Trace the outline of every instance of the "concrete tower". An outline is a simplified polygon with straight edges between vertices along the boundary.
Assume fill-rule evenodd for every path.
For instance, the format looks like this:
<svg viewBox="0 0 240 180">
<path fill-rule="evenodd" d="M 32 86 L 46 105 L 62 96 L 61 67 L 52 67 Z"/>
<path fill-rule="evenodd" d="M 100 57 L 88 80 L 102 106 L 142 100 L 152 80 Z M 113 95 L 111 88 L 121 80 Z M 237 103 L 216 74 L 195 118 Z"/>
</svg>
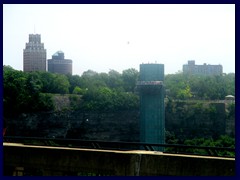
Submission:
<svg viewBox="0 0 240 180">
<path fill-rule="evenodd" d="M 165 120 L 164 97 L 164 88 L 163 84 L 164 80 L 164 64 L 140 64 L 140 77 L 137 85 L 140 95 L 140 141 L 148 143 L 158 143 L 165 144 Z M 155 148 L 155 150 L 163 150 L 163 148 Z"/>
<path fill-rule="evenodd" d="M 23 70 L 24 72 L 39 71 L 46 71 L 46 49 L 44 49 L 44 45 L 45 44 L 41 43 L 41 35 L 39 34 L 30 34 L 29 37 L 29 41 L 26 45 L 25 49 L 23 51 Z"/>
</svg>

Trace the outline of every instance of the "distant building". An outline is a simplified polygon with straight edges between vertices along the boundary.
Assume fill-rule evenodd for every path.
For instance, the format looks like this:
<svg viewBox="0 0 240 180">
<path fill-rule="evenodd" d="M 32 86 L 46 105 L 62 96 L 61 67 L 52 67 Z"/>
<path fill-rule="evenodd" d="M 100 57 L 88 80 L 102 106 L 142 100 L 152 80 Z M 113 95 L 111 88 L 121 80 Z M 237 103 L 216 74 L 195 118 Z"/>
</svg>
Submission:
<svg viewBox="0 0 240 180">
<path fill-rule="evenodd" d="M 45 44 L 41 43 L 41 35 L 39 34 L 29 34 L 29 41 L 26 45 L 25 49 L 23 51 L 23 70 L 24 72 L 41 71 L 46 71 L 46 49 L 44 49 L 44 45 Z"/>
<path fill-rule="evenodd" d="M 140 97 L 140 141 L 148 143 L 158 143 L 165 144 L 165 118 L 164 95 L 164 64 L 140 64 L 140 75 L 138 83 L 137 81 L 137 86 L 139 91 Z M 162 151 L 164 148 L 158 148 L 154 150 Z"/>
<path fill-rule="evenodd" d="M 72 76 L 72 60 L 68 59 L 64 59 L 64 53 L 61 51 L 57 51 L 56 53 L 52 55 L 52 59 L 48 59 L 48 72 L 63 74 L 71 74 Z"/>
<path fill-rule="evenodd" d="M 195 61 L 194 60 L 190 60 L 189 59 L 188 64 L 184 64 L 183 67 L 183 73 L 195 75 L 219 75 L 223 74 L 223 69 L 222 65 L 210 65 L 205 63 L 202 65 L 195 65 Z"/>
</svg>

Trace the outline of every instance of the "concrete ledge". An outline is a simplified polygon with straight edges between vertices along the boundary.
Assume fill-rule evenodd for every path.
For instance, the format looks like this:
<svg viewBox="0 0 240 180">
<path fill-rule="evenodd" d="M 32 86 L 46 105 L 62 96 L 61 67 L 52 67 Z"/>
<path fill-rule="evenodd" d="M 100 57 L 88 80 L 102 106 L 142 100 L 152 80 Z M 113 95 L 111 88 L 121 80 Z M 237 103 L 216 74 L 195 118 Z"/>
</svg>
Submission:
<svg viewBox="0 0 240 180">
<path fill-rule="evenodd" d="M 105 175 L 128 176 L 198 176 L 235 176 L 235 159 L 232 158 L 209 157 L 173 154 L 167 154 L 159 152 L 139 151 L 122 151 L 100 150 L 88 149 L 68 148 L 24 145 L 9 143 L 3 143 L 4 161 L 4 175 L 22 174 L 20 173 L 15 173 L 16 169 L 24 169 L 22 175 L 40 175 L 44 176 L 63 175 Z"/>
</svg>

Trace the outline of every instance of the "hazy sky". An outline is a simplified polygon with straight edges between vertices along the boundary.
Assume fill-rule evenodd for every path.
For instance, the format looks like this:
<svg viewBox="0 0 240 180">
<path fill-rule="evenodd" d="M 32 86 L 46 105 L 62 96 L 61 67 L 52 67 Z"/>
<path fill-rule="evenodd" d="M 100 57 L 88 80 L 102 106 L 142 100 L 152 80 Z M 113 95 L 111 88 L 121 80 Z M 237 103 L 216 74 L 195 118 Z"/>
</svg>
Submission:
<svg viewBox="0 0 240 180">
<path fill-rule="evenodd" d="M 62 50 L 65 54 L 65 59 L 73 59 L 73 74 L 81 75 L 85 71 L 89 69 L 99 72 L 108 72 L 111 68 L 121 73 L 124 69 L 133 68 L 139 70 L 139 64 L 144 63 L 160 63 L 165 65 L 165 74 L 172 74 L 182 70 L 182 65 L 187 63 L 188 60 L 195 60 L 195 63 L 201 65 L 205 63 L 214 65 L 221 64 L 225 73 L 235 72 L 235 5 L 224 4 L 220 5 L 212 4 L 180 5 L 168 4 L 150 5 L 146 4 L 94 5 L 57 5 L 53 4 L 41 5 L 28 5 L 24 4 L 20 5 L 5 4 L 3 7 L 3 65 L 9 65 L 18 70 L 23 70 L 23 50 L 30 34 L 41 34 L 41 39 L 47 52 L 47 59 L 51 59 L 53 54 L 58 50 Z"/>
</svg>

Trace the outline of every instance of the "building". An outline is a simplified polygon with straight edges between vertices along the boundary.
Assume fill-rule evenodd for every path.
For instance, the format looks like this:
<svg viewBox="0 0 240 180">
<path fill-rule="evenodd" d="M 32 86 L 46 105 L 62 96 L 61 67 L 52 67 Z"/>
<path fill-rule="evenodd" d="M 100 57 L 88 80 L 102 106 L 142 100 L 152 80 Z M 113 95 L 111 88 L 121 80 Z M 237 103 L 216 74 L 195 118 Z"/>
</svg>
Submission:
<svg viewBox="0 0 240 180">
<path fill-rule="evenodd" d="M 64 53 L 61 51 L 57 51 L 56 53 L 52 55 L 52 59 L 48 59 L 48 71 L 53 73 L 66 74 L 71 74 L 72 76 L 72 60 L 68 59 L 64 59 Z"/>
<path fill-rule="evenodd" d="M 164 95 L 164 64 L 140 64 L 140 75 L 138 83 L 137 81 L 137 86 L 140 96 L 140 141 L 147 143 L 158 143 L 165 144 L 165 118 Z M 163 148 L 159 148 L 155 150 L 163 150 Z"/>
<path fill-rule="evenodd" d="M 25 49 L 23 51 L 23 70 L 24 72 L 41 71 L 46 71 L 46 49 L 44 49 L 44 45 L 45 44 L 41 43 L 41 35 L 39 34 L 29 34 L 29 41 L 26 45 Z"/>
<path fill-rule="evenodd" d="M 195 61 L 194 60 L 190 60 L 189 59 L 188 64 L 184 64 L 183 67 L 183 73 L 195 75 L 221 75 L 223 73 L 223 69 L 222 65 L 210 65 L 205 63 L 202 65 L 195 65 Z"/>
</svg>

